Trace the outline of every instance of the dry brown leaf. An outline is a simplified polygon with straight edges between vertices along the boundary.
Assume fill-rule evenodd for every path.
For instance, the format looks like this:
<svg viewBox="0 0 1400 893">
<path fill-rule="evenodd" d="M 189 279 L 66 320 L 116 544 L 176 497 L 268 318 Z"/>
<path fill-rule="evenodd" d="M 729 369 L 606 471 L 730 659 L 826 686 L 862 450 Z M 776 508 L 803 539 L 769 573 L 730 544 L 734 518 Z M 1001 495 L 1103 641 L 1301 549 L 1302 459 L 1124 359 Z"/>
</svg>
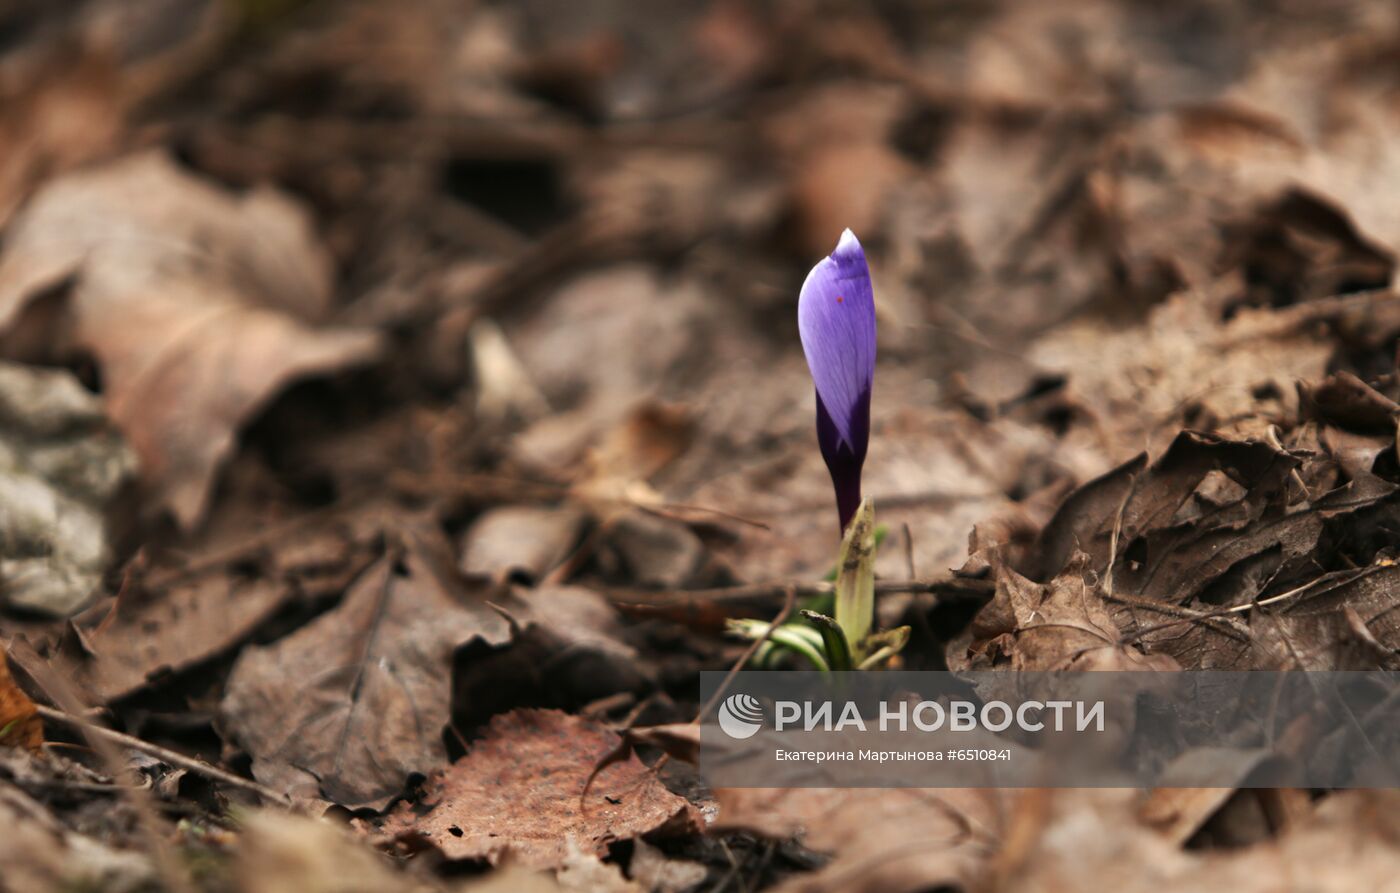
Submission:
<svg viewBox="0 0 1400 893">
<path fill-rule="evenodd" d="M 498 867 L 481 878 L 465 883 L 456 889 L 456 893 L 561 893 L 567 889 L 547 873 L 536 871 L 516 863 L 510 863 Z"/>
<path fill-rule="evenodd" d="M 409 774 L 427 772 L 447 759 L 442 736 L 448 723 L 452 657 L 457 647 L 475 639 L 498 645 L 509 637 L 508 622 L 487 605 L 495 586 L 460 583 L 442 561 L 415 546 L 407 551 L 402 569 L 391 554 L 360 575 L 339 607 L 270 646 L 244 648 L 232 672 L 221 707 L 223 721 L 233 738 L 253 756 L 253 774 L 263 783 L 296 796 L 323 798 L 351 808 L 381 808 L 400 793 Z"/>
<path fill-rule="evenodd" d="M 578 543 L 588 519 L 586 512 L 577 507 L 503 506 L 487 510 L 473 522 L 462 538 L 460 568 L 464 574 L 486 576 L 501 579 L 520 577 L 531 583 L 541 579 L 569 556 Z"/>
<path fill-rule="evenodd" d="M 880 216 L 881 204 L 892 189 L 903 186 L 916 176 L 912 166 L 881 141 L 872 140 L 844 145 L 825 145 L 819 150 L 810 152 L 802 159 L 791 186 L 797 221 L 799 246 L 806 255 L 818 257 L 830 252 L 844 229 L 850 228 L 869 237 L 875 233 Z"/>
<path fill-rule="evenodd" d="M 773 789 L 717 789 L 720 812 L 714 830 L 744 829 L 778 839 L 800 834 L 802 843 L 815 851 L 833 854 L 830 862 L 813 873 L 794 876 L 774 889 L 789 893 L 905 893 L 935 889 L 967 889 L 975 886 L 986 870 L 988 860 L 999 844 L 1003 793 L 995 790 L 945 789 Z"/>
<path fill-rule="evenodd" d="M 0 141 L 7 149 L 0 157 L 0 226 L 7 222 L 17 206 L 42 178 L 52 176 L 116 148 L 122 133 L 127 106 L 119 75 L 111 57 L 94 47 L 64 46 L 54 49 L 28 71 L 0 72 L 0 100 L 7 112 L 0 121 Z"/>
<path fill-rule="evenodd" d="M 1039 828 L 1038 838 L 1000 889 L 1022 893 L 1096 889 L 1141 893 L 1159 893 L 1163 890 L 1230 890 L 1239 893 L 1263 893 L 1304 888 L 1323 893 L 1394 889 L 1400 858 L 1396 795 L 1389 791 L 1350 791 L 1327 796 L 1311 816 L 1288 828 L 1276 839 L 1237 849 L 1184 850 L 1133 819 L 1130 803 L 1114 808 L 1087 808 L 1072 791 L 1055 793 L 1056 807 Z"/>
<path fill-rule="evenodd" d="M 627 730 L 626 735 L 630 741 L 655 747 L 680 760 L 694 764 L 698 759 L 700 747 L 700 726 L 694 723 L 673 723 L 655 726 L 635 726 Z"/>
<path fill-rule="evenodd" d="M 363 331 L 317 331 L 304 324 L 324 316 L 332 301 L 330 259 L 314 239 L 303 211 L 283 195 L 266 189 L 237 198 L 183 172 L 161 154 L 143 154 L 96 169 L 74 173 L 47 183 L 11 226 L 0 262 L 0 331 L 13 325 L 33 298 L 72 279 L 69 301 L 75 341 L 93 352 L 102 367 L 107 413 L 127 436 L 157 497 L 188 528 L 203 515 L 217 468 L 233 448 L 238 427 L 290 381 L 367 362 L 377 351 L 378 337 Z"/>
<path fill-rule="evenodd" d="M 1141 820 L 1155 829 L 1166 839 L 1178 845 L 1183 845 L 1215 813 L 1220 809 L 1235 791 L 1231 788 L 1174 788 L 1158 788 L 1151 791 L 1139 809 L 1138 815 Z"/>
<path fill-rule="evenodd" d="M 658 848 L 639 838 L 634 843 L 632 857 L 628 867 L 630 876 L 645 890 L 655 893 L 686 893 L 699 887 L 707 878 L 708 872 L 704 865 L 693 861 L 669 857 Z"/>
<path fill-rule="evenodd" d="M 41 752 L 44 741 L 42 720 L 38 717 L 36 705 L 16 683 L 10 671 L 4 648 L 0 646 L 0 746 L 21 747 L 36 753 Z"/>
<path fill-rule="evenodd" d="M 112 606 L 113 613 L 90 633 L 84 635 L 81 643 L 62 652 L 59 663 L 95 702 L 106 703 L 134 693 L 164 675 L 179 672 L 234 648 L 279 609 L 292 593 L 290 586 L 275 580 L 245 580 L 232 575 L 215 574 L 173 587 L 156 596 L 120 597 Z"/>
<path fill-rule="evenodd" d="M 594 852 L 583 850 L 575 839 L 569 841 L 569 852 L 564 863 L 555 873 L 555 879 L 561 889 L 575 893 L 648 893 L 647 890 L 625 877 L 617 864 L 603 862 Z"/>
<path fill-rule="evenodd" d="M 1087 670 L 1177 670 L 1175 661 L 1164 655 L 1145 655 L 1124 644 L 1085 554 L 1074 555 L 1064 570 L 1046 585 L 1033 582 L 996 560 L 993 565 L 997 588 L 992 601 L 979 612 L 968 632 L 949 648 L 949 666 L 960 669 L 987 669 L 1000 665 L 1018 671 Z"/>
<path fill-rule="evenodd" d="M 605 855 L 608 844 L 665 829 L 679 831 L 694 827 L 693 807 L 667 790 L 651 769 L 632 755 L 604 766 L 593 779 L 585 797 L 584 788 L 595 768 L 617 751 L 623 740 L 601 723 L 551 710 L 519 710 L 495 718 L 482 738 L 463 759 L 427 779 L 423 803 L 400 805 L 383 824 L 386 833 L 424 837 L 451 859 L 484 859 L 494 864 L 508 854 L 533 867 L 558 867 L 566 863 L 573 844 L 588 854 Z"/>
<path fill-rule="evenodd" d="M 1376 555 L 1382 544 L 1372 532 L 1396 515 L 1396 486 L 1368 472 L 1344 481 L 1335 462 L 1313 447 L 1308 428 L 1297 431 L 1304 444 L 1289 450 L 1265 442 L 1236 440 L 1186 431 L 1150 466 L 1142 455 L 1079 488 L 1067 497 L 1030 549 L 1015 562 L 1029 579 L 1049 579 L 1045 588 L 1014 574 L 1000 576 L 998 597 L 973 621 L 969 654 L 950 651 L 949 660 L 994 661 L 1024 650 L 1023 627 L 1031 617 L 1017 605 L 1037 606 L 1036 591 L 1078 587 L 1086 579 L 1087 603 L 1112 619 L 1090 625 L 1123 635 L 1154 657 L 1169 656 L 1188 668 L 1313 669 L 1361 669 L 1389 665 L 1400 628 L 1391 610 L 1390 581 L 1396 569 Z M 1048 633 L 1068 644 L 1069 632 Z"/>
<path fill-rule="evenodd" d="M 233 870 L 237 887 L 243 893 L 381 893 L 388 890 L 422 893 L 438 889 L 435 885 L 393 870 L 388 859 L 376 853 L 364 841 L 356 841 L 330 821 L 264 810 L 241 817 Z"/>
<path fill-rule="evenodd" d="M 1067 376 L 1074 396 L 1094 412 L 1094 424 L 1074 426 L 1067 440 L 1096 450 L 1107 459 L 1131 455 L 1144 448 L 1162 450 L 1183 426 L 1243 436 L 1260 436 L 1269 424 L 1296 411 L 1295 380 L 1321 378 L 1336 343 L 1314 331 L 1268 334 L 1273 312 L 1242 313 L 1227 324 L 1220 323 L 1217 311 L 1197 293 L 1182 293 L 1155 307 L 1141 327 L 1127 327 L 1104 319 L 1086 318 L 1073 322 L 1038 340 L 1027 355 L 1039 368 Z M 1255 394 L 1279 393 L 1277 400 L 1262 400 Z"/>
</svg>

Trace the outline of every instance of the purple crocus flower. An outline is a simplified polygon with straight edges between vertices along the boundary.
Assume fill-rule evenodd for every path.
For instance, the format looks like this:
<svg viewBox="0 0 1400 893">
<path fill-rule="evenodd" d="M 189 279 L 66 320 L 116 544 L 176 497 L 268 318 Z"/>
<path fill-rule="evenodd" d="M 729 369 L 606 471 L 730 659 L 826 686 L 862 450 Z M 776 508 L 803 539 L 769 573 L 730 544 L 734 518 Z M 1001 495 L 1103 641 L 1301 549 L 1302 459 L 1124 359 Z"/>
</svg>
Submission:
<svg viewBox="0 0 1400 893">
<path fill-rule="evenodd" d="M 811 269 L 801 289 L 798 310 L 799 333 L 816 391 L 816 424 L 819 445 L 833 482 L 843 532 L 861 501 L 861 471 L 867 450 L 870 425 L 870 404 L 876 349 L 876 327 L 872 285 L 865 255 L 855 235 L 848 229 L 843 232 L 834 252 Z"/>
</svg>

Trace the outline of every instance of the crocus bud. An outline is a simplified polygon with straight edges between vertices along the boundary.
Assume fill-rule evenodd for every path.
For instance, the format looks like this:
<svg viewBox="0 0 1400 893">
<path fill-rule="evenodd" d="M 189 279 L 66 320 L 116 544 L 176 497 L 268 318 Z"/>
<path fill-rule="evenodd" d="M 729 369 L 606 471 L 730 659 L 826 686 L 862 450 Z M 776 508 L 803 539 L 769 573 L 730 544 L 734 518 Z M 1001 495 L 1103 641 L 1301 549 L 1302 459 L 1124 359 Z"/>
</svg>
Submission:
<svg viewBox="0 0 1400 893">
<path fill-rule="evenodd" d="M 798 311 L 799 334 L 816 389 L 816 423 L 819 446 L 833 481 L 841 527 L 844 531 L 861 501 L 861 471 L 868 447 L 870 406 L 876 348 L 876 328 L 872 285 L 864 253 L 854 234 L 848 228 L 842 235 L 834 252 L 814 266 L 801 288 Z"/>
</svg>

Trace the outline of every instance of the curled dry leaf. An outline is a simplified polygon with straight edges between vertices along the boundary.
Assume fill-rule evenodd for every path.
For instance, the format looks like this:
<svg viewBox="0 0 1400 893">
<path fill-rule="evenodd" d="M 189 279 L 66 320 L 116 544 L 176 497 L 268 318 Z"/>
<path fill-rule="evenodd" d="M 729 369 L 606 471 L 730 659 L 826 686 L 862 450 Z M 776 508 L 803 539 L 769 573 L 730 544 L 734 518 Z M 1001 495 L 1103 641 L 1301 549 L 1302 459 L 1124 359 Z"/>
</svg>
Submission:
<svg viewBox="0 0 1400 893">
<path fill-rule="evenodd" d="M 1176 670 L 1176 662 L 1164 655 L 1144 655 L 1125 645 L 1094 576 L 1087 567 L 1087 556 L 1076 555 L 1064 571 L 1047 584 L 1037 584 L 999 563 L 995 564 L 996 591 L 991 602 L 980 611 L 969 630 L 971 644 L 960 650 L 965 638 L 950 646 L 949 665 L 956 669 L 988 669 L 999 665 L 1018 671 L 1085 670 Z"/>
<path fill-rule="evenodd" d="M 511 614 L 523 626 L 508 645 L 488 655 L 476 654 L 458 665 L 453 687 L 454 717 L 465 733 L 477 728 L 495 715 L 525 705 L 576 708 L 626 691 L 637 695 L 654 689 L 658 683 L 657 664 L 628 643 L 616 606 L 600 593 L 579 586 L 542 585 L 534 589 L 515 588 Z"/>
<path fill-rule="evenodd" d="M 486 603 L 495 591 L 493 584 L 463 584 L 433 556 L 416 547 L 407 551 L 402 568 L 391 554 L 360 575 L 339 607 L 270 646 L 244 648 L 232 671 L 221 707 L 222 720 L 234 739 L 253 756 L 253 773 L 260 782 L 295 796 L 321 798 L 351 808 L 382 808 L 401 791 L 410 774 L 427 772 L 447 759 L 442 737 L 448 724 L 452 658 L 457 647 L 478 638 L 493 646 L 509 638 L 508 623 Z"/>
<path fill-rule="evenodd" d="M 686 800 L 668 791 L 653 771 L 633 755 L 604 764 L 617 753 L 623 740 L 601 723 L 551 710 L 519 710 L 495 718 L 482 738 L 465 757 L 427 780 L 422 804 L 401 804 L 382 826 L 387 833 L 423 837 L 452 859 L 483 859 L 496 864 L 508 853 L 527 865 L 544 868 L 566 865 L 572 846 L 597 857 L 605 854 L 610 843 L 654 832 L 693 830 L 695 815 Z"/>
<path fill-rule="evenodd" d="M 135 459 L 103 417 L 99 400 L 66 371 L 40 369 L 0 362 L 0 601 L 10 606 L 61 616 L 74 613 L 90 600 L 112 555 L 104 513 L 116 493 L 134 470 Z"/>
<path fill-rule="evenodd" d="M 15 220 L 0 258 L 0 331 L 12 327 L 35 297 L 71 282 L 69 305 L 75 342 L 93 353 L 102 367 L 106 412 L 126 435 L 140 459 L 142 472 L 157 496 L 187 528 L 203 515 L 217 468 L 232 449 L 239 426 L 291 380 L 366 362 L 377 352 L 378 337 L 363 331 L 317 331 L 306 324 L 325 315 L 331 300 L 331 261 L 314 239 L 303 211 L 283 195 L 263 189 L 237 198 L 183 172 L 161 154 L 142 154 L 99 168 L 70 174 L 49 182 Z"/>
<path fill-rule="evenodd" d="M 1016 564 L 1031 580 L 1047 579 L 1051 589 L 1091 574 L 1101 580 L 1086 602 L 1113 617 L 1111 626 L 1149 652 L 1172 656 L 1185 667 L 1229 669 L 1356 669 L 1376 666 L 1377 652 L 1400 644 L 1400 629 L 1387 588 L 1398 569 L 1377 554 L 1399 509 L 1396 485 L 1366 472 L 1347 481 L 1338 461 L 1302 446 L 1285 450 L 1270 444 L 1183 431 L 1164 454 L 1149 465 L 1142 455 L 1074 491 Z M 999 578 L 999 595 L 972 624 L 972 655 L 992 659 L 1005 635 L 1020 638 L 1025 620 L 1014 609 L 1021 575 L 1007 572 Z"/>
</svg>

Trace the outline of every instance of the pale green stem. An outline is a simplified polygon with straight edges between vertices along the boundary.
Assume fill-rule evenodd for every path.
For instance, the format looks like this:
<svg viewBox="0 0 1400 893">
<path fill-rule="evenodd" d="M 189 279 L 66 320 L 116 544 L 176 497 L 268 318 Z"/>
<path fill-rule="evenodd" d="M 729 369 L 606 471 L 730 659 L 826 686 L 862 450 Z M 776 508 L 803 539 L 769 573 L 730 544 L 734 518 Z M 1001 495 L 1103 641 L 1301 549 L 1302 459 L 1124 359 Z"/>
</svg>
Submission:
<svg viewBox="0 0 1400 893">
<path fill-rule="evenodd" d="M 859 665 L 864 657 L 865 640 L 872 630 L 874 615 L 874 560 L 876 551 L 874 539 L 874 511 L 872 502 L 868 497 L 862 501 L 845 532 L 838 557 L 834 614 L 834 619 L 843 631 L 855 662 Z"/>
</svg>

